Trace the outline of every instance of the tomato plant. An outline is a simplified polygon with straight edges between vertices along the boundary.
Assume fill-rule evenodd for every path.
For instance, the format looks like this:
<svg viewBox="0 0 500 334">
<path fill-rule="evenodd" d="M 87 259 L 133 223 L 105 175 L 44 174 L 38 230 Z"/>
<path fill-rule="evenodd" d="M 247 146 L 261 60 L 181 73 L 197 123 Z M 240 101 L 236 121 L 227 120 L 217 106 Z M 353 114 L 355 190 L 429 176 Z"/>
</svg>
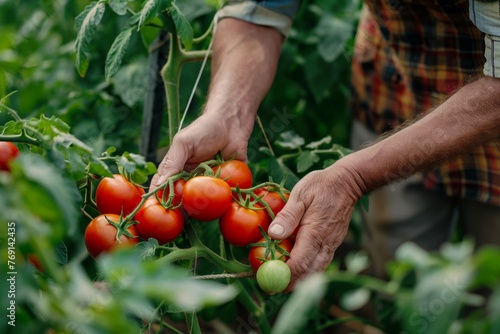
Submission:
<svg viewBox="0 0 500 334">
<path fill-rule="evenodd" d="M 264 260 L 272 260 L 272 253 L 274 250 L 274 259 L 281 260 L 285 262 L 289 259 L 289 256 L 284 254 L 280 249 L 280 248 L 288 253 L 292 250 L 292 243 L 287 239 L 279 241 L 274 249 L 270 250 L 272 246 L 267 243 L 265 238 L 261 238 L 257 243 L 262 245 L 255 245 L 251 247 L 248 257 L 249 263 L 254 271 L 256 273 L 260 266 L 265 262 Z"/>
<path fill-rule="evenodd" d="M 186 182 L 184 179 L 179 179 L 173 183 L 174 194 L 172 199 L 171 204 L 175 206 L 180 205 L 183 197 L 183 194 L 184 186 Z M 157 192 L 157 196 L 160 200 L 164 201 L 168 201 L 170 195 L 170 191 L 168 183 L 165 187 L 160 188 Z"/>
<path fill-rule="evenodd" d="M 249 166 L 245 163 L 239 160 L 231 160 L 223 162 L 221 165 L 212 168 L 215 174 L 220 173 L 218 177 L 224 180 L 233 188 L 237 186 L 242 189 L 246 189 L 252 187 L 252 174 Z"/>
<path fill-rule="evenodd" d="M 220 230 L 222 235 L 227 242 L 236 246 L 246 246 L 259 240 L 262 236 L 260 228 L 267 232 L 269 225 L 269 221 L 263 209 L 261 208 L 251 208 L 243 206 L 236 202 L 233 202 L 226 212 L 222 216 L 219 221 Z"/>
<path fill-rule="evenodd" d="M 97 187 L 95 197 L 98 210 L 102 214 L 108 214 L 129 215 L 138 206 L 145 192 L 141 187 L 135 185 L 119 174 L 115 174 L 114 177 L 106 177 L 101 180 Z"/>
<path fill-rule="evenodd" d="M 183 207 L 188 215 L 191 217 L 201 221 L 211 221 L 217 219 L 223 215 L 226 210 L 230 207 L 232 199 L 231 190 L 228 184 L 221 179 L 208 176 L 195 176 L 187 181 L 184 186 L 183 195 Z"/>
<path fill-rule="evenodd" d="M 115 214 L 104 214 L 96 217 L 89 223 L 85 231 L 84 240 L 86 247 L 89 253 L 94 259 L 104 252 L 109 252 L 122 247 L 134 247 L 139 241 L 138 234 L 134 225 L 130 225 L 118 238 L 117 233 L 118 230 L 116 224 L 119 224 L 120 220 L 120 216 Z"/>
<path fill-rule="evenodd" d="M 269 260 L 262 264 L 258 270 L 256 276 L 257 282 L 260 288 L 267 293 L 279 293 L 285 290 L 289 284 L 291 279 L 291 274 L 290 269 L 286 263 L 282 261 L 278 260 Z"/>
<path fill-rule="evenodd" d="M 10 165 L 9 167 L 10 162 L 16 158 L 19 154 L 19 149 L 13 143 L 9 142 L 2 142 L 4 141 L 0 142 L 0 170 L 6 171 L 10 171 Z"/>
<path fill-rule="evenodd" d="M 159 244 L 165 244 L 177 238 L 181 233 L 184 227 L 184 220 L 180 209 L 171 209 L 165 207 L 153 197 L 147 200 L 134 217 L 138 224 L 134 225 L 136 228 L 139 236 L 144 239 L 155 238 Z"/>
</svg>

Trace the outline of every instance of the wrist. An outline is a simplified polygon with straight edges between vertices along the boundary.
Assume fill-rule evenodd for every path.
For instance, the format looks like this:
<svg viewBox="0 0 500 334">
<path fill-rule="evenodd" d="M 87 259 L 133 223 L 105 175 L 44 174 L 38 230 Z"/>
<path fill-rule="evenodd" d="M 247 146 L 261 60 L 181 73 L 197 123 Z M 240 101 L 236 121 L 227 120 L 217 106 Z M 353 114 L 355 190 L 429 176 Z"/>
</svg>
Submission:
<svg viewBox="0 0 500 334">
<path fill-rule="evenodd" d="M 332 189 L 337 189 L 337 191 L 341 191 L 352 199 L 353 203 L 357 202 L 362 196 L 369 192 L 365 180 L 359 170 L 357 159 L 353 159 L 352 154 L 339 160 L 329 167 L 324 170 L 326 174 L 326 182 L 330 183 L 329 187 Z"/>
</svg>

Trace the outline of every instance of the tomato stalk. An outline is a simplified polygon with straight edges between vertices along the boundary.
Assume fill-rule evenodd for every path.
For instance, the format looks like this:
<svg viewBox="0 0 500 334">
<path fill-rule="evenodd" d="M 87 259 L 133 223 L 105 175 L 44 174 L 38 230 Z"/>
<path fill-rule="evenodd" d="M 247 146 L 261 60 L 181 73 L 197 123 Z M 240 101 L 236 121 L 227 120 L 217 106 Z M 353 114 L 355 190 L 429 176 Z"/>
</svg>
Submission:
<svg viewBox="0 0 500 334">
<path fill-rule="evenodd" d="M 249 293 L 247 289 L 240 280 L 235 280 L 234 283 L 238 288 L 240 292 L 238 295 L 238 299 L 246 309 L 252 316 L 261 333 L 266 334 L 273 332 L 265 313 L 264 304 L 258 305 Z"/>
<path fill-rule="evenodd" d="M 177 33 L 174 28 L 170 33 L 171 33 L 169 53 L 167 62 L 161 70 L 161 76 L 164 83 L 167 103 L 168 120 L 169 128 L 168 132 L 169 143 L 171 143 L 175 134 L 179 130 L 180 120 L 179 84 L 182 66 L 187 62 L 196 62 L 204 59 L 208 51 L 202 50 L 184 51 Z M 200 41 L 209 36 L 213 26 L 211 24 L 206 33 L 197 40 Z M 170 18 L 163 17 L 164 22 Z M 166 26 L 174 26 L 170 24 L 166 24 Z"/>
<path fill-rule="evenodd" d="M 180 260 L 193 260 L 199 257 L 205 258 L 230 273 L 236 273 L 249 272 L 251 271 L 249 266 L 234 260 L 228 260 L 220 256 L 205 245 L 201 241 L 196 234 L 191 224 L 186 224 L 185 231 L 192 247 L 183 249 L 175 247 L 167 249 L 172 251 L 171 252 L 157 260 L 163 264 L 168 264 Z"/>
</svg>

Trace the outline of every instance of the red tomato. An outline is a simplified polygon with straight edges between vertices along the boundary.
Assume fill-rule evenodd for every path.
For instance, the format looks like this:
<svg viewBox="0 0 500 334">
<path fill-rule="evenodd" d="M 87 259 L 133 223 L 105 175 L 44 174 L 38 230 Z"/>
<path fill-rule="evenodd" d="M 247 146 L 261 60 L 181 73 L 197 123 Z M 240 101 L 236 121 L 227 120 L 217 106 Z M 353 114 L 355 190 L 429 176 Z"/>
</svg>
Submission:
<svg viewBox="0 0 500 334">
<path fill-rule="evenodd" d="M 42 263 L 38 255 L 34 253 L 29 253 L 27 256 L 28 262 L 32 264 L 39 272 L 44 272 L 44 268 Z"/>
<path fill-rule="evenodd" d="M 230 207 L 232 201 L 231 190 L 228 184 L 221 179 L 208 176 L 197 176 L 188 180 L 184 186 L 183 197 L 183 207 L 188 215 L 200 221 L 211 221 L 217 219 L 223 215 L 226 210 Z"/>
<path fill-rule="evenodd" d="M 219 220 L 219 226 L 222 235 L 227 242 L 236 246 L 242 247 L 260 240 L 262 236 L 259 226 L 263 228 L 266 233 L 269 226 L 269 221 L 263 209 L 252 209 L 243 207 L 234 201 L 229 208 Z"/>
<path fill-rule="evenodd" d="M 183 196 L 183 192 L 184 186 L 186 182 L 184 179 L 180 179 L 176 181 L 175 181 L 173 185 L 174 189 L 174 195 L 173 199 L 171 203 L 172 205 L 177 206 L 181 203 Z M 164 200 L 167 201 L 170 194 L 169 187 L 168 183 L 167 186 L 158 190 L 157 195 L 159 199 L 162 199 L 163 197 L 164 190 L 166 190 Z"/>
<path fill-rule="evenodd" d="M 263 261 L 261 259 L 267 258 L 269 261 L 271 258 L 271 252 L 265 257 L 265 253 L 266 249 L 264 246 L 252 246 L 249 252 L 248 260 L 249 258 L 249 263 L 255 272 L 257 272 L 258 268 L 262 265 Z M 292 243 L 286 239 L 279 242 L 278 246 L 285 250 L 289 254 L 292 249 Z M 275 259 L 279 259 L 285 262 L 289 259 L 289 256 L 285 255 L 281 258 L 280 257 L 284 254 L 277 250 L 276 249 L 275 255 Z M 257 242 L 265 242 L 265 238 L 263 238 Z"/>
<path fill-rule="evenodd" d="M 114 178 L 106 177 L 101 180 L 96 190 L 96 202 L 98 210 L 102 214 L 115 214 L 124 216 L 130 214 L 138 205 L 140 203 L 145 192 L 142 188 L 133 184 L 121 175 L 115 173 Z"/>
<path fill-rule="evenodd" d="M 279 193 L 277 192 L 270 191 L 266 188 L 259 188 L 254 191 L 255 195 L 258 197 L 263 196 L 262 199 L 264 202 L 268 204 L 271 210 L 274 214 L 275 216 L 282 210 L 286 203 L 281 197 Z M 289 197 L 289 194 L 285 192 L 284 196 L 287 201 Z M 267 210 L 265 210 L 266 212 L 267 214 Z M 270 215 L 269 218 L 271 219 Z"/>
<path fill-rule="evenodd" d="M 140 222 L 133 226 L 135 226 L 140 237 L 144 239 L 155 238 L 160 245 L 165 244 L 177 238 L 181 233 L 184 227 L 184 220 L 180 209 L 167 209 L 153 197 L 148 199 L 146 202 L 136 214 L 134 219 Z"/>
<path fill-rule="evenodd" d="M 15 159 L 19 155 L 19 151 L 18 149 L 13 143 L 9 142 L 0 142 L 0 170 L 6 171 L 10 171 L 10 167 L 9 165 L 11 161 Z"/>
<path fill-rule="evenodd" d="M 95 260 L 101 253 L 110 252 L 116 249 L 124 247 L 134 247 L 139 241 L 138 235 L 134 225 L 128 227 L 127 230 L 132 236 L 136 236 L 136 238 L 130 238 L 123 233 L 117 241 L 117 231 L 116 227 L 110 224 L 107 219 L 108 219 L 115 223 L 119 222 L 121 216 L 114 214 L 108 214 L 104 215 L 99 215 L 90 222 L 85 231 L 84 240 L 86 247 L 89 253 Z"/>
<path fill-rule="evenodd" d="M 231 160 L 225 162 L 218 166 L 212 168 L 215 174 L 220 168 L 220 174 L 218 177 L 224 180 L 228 183 L 230 187 L 236 187 L 237 184 L 241 189 L 246 189 L 252 187 L 252 174 L 250 169 L 247 164 L 239 160 Z"/>
</svg>

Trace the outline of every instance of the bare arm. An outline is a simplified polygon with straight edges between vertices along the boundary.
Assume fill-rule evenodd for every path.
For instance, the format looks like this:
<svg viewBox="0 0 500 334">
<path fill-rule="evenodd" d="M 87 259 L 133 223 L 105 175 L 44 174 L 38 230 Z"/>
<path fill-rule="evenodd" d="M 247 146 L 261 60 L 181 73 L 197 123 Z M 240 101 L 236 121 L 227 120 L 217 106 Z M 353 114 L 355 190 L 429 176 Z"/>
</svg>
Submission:
<svg viewBox="0 0 500 334">
<path fill-rule="evenodd" d="M 423 118 L 389 137 L 342 159 L 327 169 L 308 174 L 294 187 L 287 205 L 277 216 L 269 230 L 271 236 L 279 239 L 288 237 L 299 223 L 300 225 L 297 240 L 288 262 L 292 272 L 291 290 L 297 281 L 309 273 L 321 271 L 330 263 L 337 248 L 342 242 L 347 231 L 355 203 L 361 196 L 381 186 L 423 170 L 444 160 L 470 151 L 477 146 L 499 138 L 500 132 L 500 79 L 485 77 L 464 87 L 436 109 Z"/>
<path fill-rule="evenodd" d="M 248 141 L 253 128 L 255 116 L 259 105 L 272 84 L 275 74 L 281 46 L 283 42 L 283 36 L 277 31 L 271 28 L 256 25 L 232 18 L 226 18 L 219 22 L 214 39 L 214 46 L 212 62 L 212 78 L 207 102 L 202 115 L 191 124 L 176 135 L 168 152 L 159 166 L 158 173 L 153 177 L 152 188 L 156 187 L 172 175 L 184 169 L 189 169 L 204 161 L 209 160 L 220 150 L 224 158 L 231 158 L 236 155 L 238 159 L 245 160 Z"/>
</svg>

